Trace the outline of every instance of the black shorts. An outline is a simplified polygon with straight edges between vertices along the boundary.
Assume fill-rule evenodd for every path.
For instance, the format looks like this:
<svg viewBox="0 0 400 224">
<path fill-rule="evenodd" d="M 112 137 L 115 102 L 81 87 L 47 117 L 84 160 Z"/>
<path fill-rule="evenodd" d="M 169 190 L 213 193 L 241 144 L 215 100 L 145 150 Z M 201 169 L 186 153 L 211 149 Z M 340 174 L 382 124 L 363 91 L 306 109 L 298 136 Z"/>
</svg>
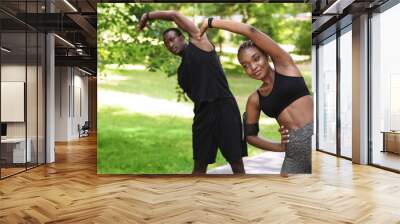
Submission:
<svg viewBox="0 0 400 224">
<path fill-rule="evenodd" d="M 228 162 L 234 162 L 239 161 L 242 157 L 247 156 L 247 144 L 243 139 L 241 118 L 239 109 L 235 99 L 233 98 L 220 98 L 213 101 L 202 102 L 200 105 L 196 106 L 194 120 L 192 127 L 193 159 L 199 162 L 210 164 L 215 162 L 218 147 L 220 149 L 222 154 Z"/>
</svg>

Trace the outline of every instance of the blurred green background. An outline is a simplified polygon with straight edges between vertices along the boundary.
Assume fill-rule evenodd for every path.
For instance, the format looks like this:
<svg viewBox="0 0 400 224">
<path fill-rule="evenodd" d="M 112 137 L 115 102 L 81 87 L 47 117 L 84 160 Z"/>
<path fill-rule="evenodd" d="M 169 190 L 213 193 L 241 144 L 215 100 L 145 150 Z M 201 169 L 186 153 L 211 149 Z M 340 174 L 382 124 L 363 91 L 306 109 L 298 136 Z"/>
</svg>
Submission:
<svg viewBox="0 0 400 224">
<path fill-rule="evenodd" d="M 198 25 L 209 16 L 238 20 L 252 25 L 267 34 L 291 54 L 306 80 L 307 86 L 311 89 L 310 53 L 311 49 L 311 5 L 303 3 L 264 4 L 260 3 L 236 4 L 208 4 L 204 3 L 178 4 L 103 3 L 98 5 L 98 93 L 99 97 L 98 102 L 98 174 L 161 174 L 190 173 L 193 165 L 192 154 L 192 135 L 191 131 L 192 117 L 171 113 L 153 115 L 154 109 L 147 105 L 148 102 L 161 102 L 172 110 L 179 110 L 180 106 L 192 108 L 192 103 L 186 100 L 177 83 L 176 72 L 181 59 L 166 51 L 162 41 L 162 32 L 167 28 L 177 26 L 171 21 L 152 21 L 149 28 L 140 33 L 136 32 L 137 23 L 144 12 L 156 10 L 176 10 L 187 16 Z M 206 34 L 215 45 L 228 79 L 229 85 L 243 114 L 247 98 L 262 83 L 247 77 L 238 63 L 236 56 L 237 49 L 244 38 L 238 35 L 233 35 L 225 31 L 210 29 Z M 278 126 L 275 120 L 263 116 L 260 123 L 261 135 L 271 140 L 279 140 Z M 222 156 L 218 154 L 217 162 L 209 167 L 209 169 L 226 163 Z M 249 156 L 260 154 L 261 150 L 249 147 Z M 144 96 L 146 97 L 144 101 L 137 100 Z"/>
</svg>

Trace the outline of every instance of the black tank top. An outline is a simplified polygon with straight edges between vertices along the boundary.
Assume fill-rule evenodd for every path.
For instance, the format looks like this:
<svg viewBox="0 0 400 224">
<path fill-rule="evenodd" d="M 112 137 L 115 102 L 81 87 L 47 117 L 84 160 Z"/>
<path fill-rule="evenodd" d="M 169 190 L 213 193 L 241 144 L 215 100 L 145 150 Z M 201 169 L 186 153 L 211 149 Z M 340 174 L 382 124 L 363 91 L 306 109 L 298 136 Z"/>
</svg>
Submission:
<svg viewBox="0 0 400 224">
<path fill-rule="evenodd" d="M 210 52 L 204 51 L 193 44 L 189 42 L 189 43 L 185 48 L 183 52 L 181 63 L 178 69 L 178 82 L 180 86 L 191 100 L 195 103 L 195 107 L 202 102 L 207 101 L 212 101 L 218 98 L 233 97 L 233 96 L 229 89 L 228 83 L 218 56 L 216 53 L 215 49 Z"/>
<path fill-rule="evenodd" d="M 282 75 L 275 71 L 275 77 L 272 89 L 269 95 L 264 96 L 257 90 L 259 96 L 260 108 L 267 116 L 272 117 L 277 119 L 280 113 L 288 106 L 293 102 L 299 98 L 306 95 L 310 94 L 308 90 L 303 77 L 294 77 Z"/>
</svg>

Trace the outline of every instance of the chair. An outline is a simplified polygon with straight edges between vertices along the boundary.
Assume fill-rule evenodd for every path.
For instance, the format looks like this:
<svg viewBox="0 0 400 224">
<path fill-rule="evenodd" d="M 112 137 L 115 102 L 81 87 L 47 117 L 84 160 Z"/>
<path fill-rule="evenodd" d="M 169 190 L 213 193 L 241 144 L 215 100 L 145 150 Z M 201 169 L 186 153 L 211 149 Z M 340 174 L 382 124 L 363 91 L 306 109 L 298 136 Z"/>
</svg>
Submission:
<svg viewBox="0 0 400 224">
<path fill-rule="evenodd" d="M 90 124 L 89 126 L 89 121 L 85 121 L 84 125 L 81 126 L 81 128 L 79 124 L 78 126 L 79 134 L 79 138 L 83 137 L 87 137 L 89 134 Z"/>
</svg>

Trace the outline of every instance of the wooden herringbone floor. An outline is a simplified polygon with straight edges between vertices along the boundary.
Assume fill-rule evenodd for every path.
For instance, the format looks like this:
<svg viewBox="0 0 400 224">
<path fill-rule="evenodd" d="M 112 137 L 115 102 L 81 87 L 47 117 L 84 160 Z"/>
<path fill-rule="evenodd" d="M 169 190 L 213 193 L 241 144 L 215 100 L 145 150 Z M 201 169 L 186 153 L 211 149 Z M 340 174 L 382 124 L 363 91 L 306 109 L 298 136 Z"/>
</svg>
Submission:
<svg viewBox="0 0 400 224">
<path fill-rule="evenodd" d="M 302 175 L 285 178 L 271 175 L 257 176 L 209 176 L 205 177 L 159 176 L 97 176 L 96 171 L 96 141 L 94 136 L 79 141 L 57 146 L 56 163 L 40 167 L 4 180 L 0 181 L 0 223 L 178 223 L 374 223 L 400 223 L 400 175 L 368 166 L 352 165 L 350 161 L 336 158 L 316 151 L 313 155 L 313 175 Z"/>
</svg>

